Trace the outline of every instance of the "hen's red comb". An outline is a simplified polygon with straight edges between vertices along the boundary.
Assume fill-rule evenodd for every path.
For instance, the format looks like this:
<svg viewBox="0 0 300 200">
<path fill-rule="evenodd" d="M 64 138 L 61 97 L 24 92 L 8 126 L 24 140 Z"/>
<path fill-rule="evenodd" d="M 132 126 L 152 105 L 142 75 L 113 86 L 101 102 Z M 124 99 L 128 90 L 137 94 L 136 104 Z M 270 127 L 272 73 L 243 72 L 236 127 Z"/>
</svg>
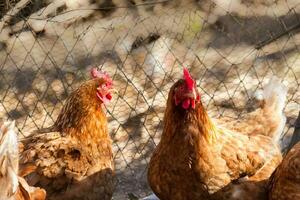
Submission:
<svg viewBox="0 0 300 200">
<path fill-rule="evenodd" d="M 104 71 L 101 71 L 99 70 L 95 67 L 91 69 L 91 74 L 92 78 L 102 78 L 108 82 L 112 82 L 112 80 L 110 76 Z"/>
<path fill-rule="evenodd" d="M 98 70 L 95 66 L 93 69 L 92 67 L 91 74 L 92 78 L 101 78 L 108 79 L 110 78 L 108 74 L 106 72 Z"/>
<path fill-rule="evenodd" d="M 183 69 L 183 73 L 184 79 L 187 85 L 188 89 L 192 90 L 194 87 L 195 82 L 191 76 L 187 68 L 184 67 Z"/>
</svg>

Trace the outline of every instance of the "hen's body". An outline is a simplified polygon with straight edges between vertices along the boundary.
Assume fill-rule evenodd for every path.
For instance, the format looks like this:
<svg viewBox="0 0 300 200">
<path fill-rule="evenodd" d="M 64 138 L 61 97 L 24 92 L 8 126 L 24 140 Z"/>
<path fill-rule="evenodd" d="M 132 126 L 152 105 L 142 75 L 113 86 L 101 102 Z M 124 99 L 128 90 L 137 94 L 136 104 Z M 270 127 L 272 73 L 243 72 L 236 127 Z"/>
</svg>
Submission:
<svg viewBox="0 0 300 200">
<path fill-rule="evenodd" d="M 234 130 L 229 130 L 222 126 L 217 126 L 213 124 L 201 102 L 196 103 L 195 109 L 189 108 L 186 110 L 174 104 L 174 90 L 183 81 L 177 81 L 170 91 L 164 118 L 164 127 L 161 140 L 154 152 L 149 165 L 148 178 L 151 187 L 157 196 L 162 200 L 184 200 L 209 199 L 209 195 L 216 192 L 231 182 L 244 176 L 248 176 L 250 180 L 260 181 L 268 178 L 281 160 L 281 153 L 279 147 L 273 142 L 273 138 L 266 136 L 266 133 L 257 131 L 255 134 L 242 134 Z"/>
<path fill-rule="evenodd" d="M 50 132 L 43 135 L 38 135 L 23 142 L 25 150 L 22 154 L 22 162 L 23 166 L 34 165 L 36 170 L 25 178 L 32 184 L 41 186 L 47 190 L 48 199 L 61 199 L 65 200 L 70 199 L 74 200 L 79 199 L 84 200 L 101 199 L 106 200 L 111 199 L 114 188 L 114 171 L 113 156 L 110 137 L 108 132 L 106 116 L 102 109 L 102 103 L 97 97 L 96 93 L 98 85 L 103 83 L 103 79 L 93 79 L 84 83 L 70 95 L 65 104 L 53 127 L 56 132 Z"/>
<path fill-rule="evenodd" d="M 282 162 L 278 167 L 274 173 L 272 175 L 270 179 L 269 192 L 269 200 L 293 200 L 300 199 L 300 142 L 298 142 L 288 153 L 284 158 Z"/>
</svg>

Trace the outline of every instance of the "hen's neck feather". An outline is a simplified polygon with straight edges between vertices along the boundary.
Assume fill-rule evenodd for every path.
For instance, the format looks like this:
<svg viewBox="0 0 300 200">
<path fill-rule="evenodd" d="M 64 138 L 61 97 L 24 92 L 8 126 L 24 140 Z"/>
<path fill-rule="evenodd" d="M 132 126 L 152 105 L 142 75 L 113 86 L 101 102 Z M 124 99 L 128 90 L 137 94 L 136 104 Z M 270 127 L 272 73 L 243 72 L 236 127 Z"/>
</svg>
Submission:
<svg viewBox="0 0 300 200">
<path fill-rule="evenodd" d="M 216 128 L 209 117 L 204 107 L 201 102 L 197 103 L 195 109 L 190 108 L 186 110 L 179 106 L 176 106 L 169 98 L 164 118 L 164 129 L 162 139 L 165 137 L 168 138 L 172 138 L 176 134 L 180 133 L 187 134 L 191 134 L 192 138 L 196 137 L 197 138 L 202 137 L 200 138 L 205 138 L 206 141 L 210 143 L 214 141 L 216 138 L 217 131 Z"/>
<path fill-rule="evenodd" d="M 87 81 L 74 91 L 71 94 L 66 101 L 54 125 L 57 130 L 58 131 L 64 134 L 69 134 L 76 137 L 82 137 L 86 139 L 90 137 L 93 138 L 100 138 L 105 136 L 101 134 L 107 134 L 107 120 L 105 115 L 102 109 L 102 102 L 97 98 L 96 91 L 98 83 L 95 79 L 93 80 Z"/>
</svg>

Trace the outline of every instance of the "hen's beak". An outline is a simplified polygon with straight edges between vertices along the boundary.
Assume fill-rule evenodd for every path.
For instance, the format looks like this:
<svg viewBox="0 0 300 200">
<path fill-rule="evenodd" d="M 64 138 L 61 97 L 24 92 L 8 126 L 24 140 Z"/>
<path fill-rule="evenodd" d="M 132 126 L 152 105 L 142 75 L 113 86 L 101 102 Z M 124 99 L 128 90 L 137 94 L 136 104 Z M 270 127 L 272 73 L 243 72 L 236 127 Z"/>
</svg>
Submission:
<svg viewBox="0 0 300 200">
<path fill-rule="evenodd" d="M 193 90 L 186 94 L 185 96 L 192 99 L 196 99 L 197 97 L 197 93 L 194 87 Z"/>
</svg>

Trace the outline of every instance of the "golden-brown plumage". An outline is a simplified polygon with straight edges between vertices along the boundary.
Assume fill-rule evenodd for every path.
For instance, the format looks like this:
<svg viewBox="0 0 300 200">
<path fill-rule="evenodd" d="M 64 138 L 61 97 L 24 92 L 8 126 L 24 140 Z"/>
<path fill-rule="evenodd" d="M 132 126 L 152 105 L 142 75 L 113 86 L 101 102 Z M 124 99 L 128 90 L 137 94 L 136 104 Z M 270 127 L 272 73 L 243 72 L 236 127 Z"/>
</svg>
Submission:
<svg viewBox="0 0 300 200">
<path fill-rule="evenodd" d="M 282 84 L 278 78 L 272 77 L 267 85 L 264 87 L 262 96 L 260 100 L 261 104 L 259 108 L 258 108 L 252 112 L 246 114 L 236 120 L 225 116 L 221 118 L 214 120 L 219 124 L 226 126 L 226 128 L 237 131 L 237 132 L 250 135 L 262 134 L 271 137 L 275 143 L 279 143 L 286 122 L 286 118 L 283 113 L 283 109 L 285 104 L 287 92 L 287 88 Z"/>
<path fill-rule="evenodd" d="M 242 134 L 234 130 L 227 129 L 223 126 L 216 126 L 209 117 L 205 109 L 200 100 L 198 101 L 196 97 L 197 92 L 195 88 L 191 90 L 181 98 L 177 93 L 186 89 L 179 89 L 188 81 L 184 80 L 180 80 L 174 84 L 169 93 L 164 119 L 164 127 L 161 140 L 154 152 L 150 161 L 148 173 L 148 180 L 151 187 L 155 194 L 162 200 L 184 200 L 209 199 L 209 195 L 216 192 L 234 180 L 247 176 L 252 180 L 259 181 L 267 179 L 281 160 L 281 153 L 278 145 L 273 142 L 273 138 L 264 135 L 264 133 L 248 134 Z M 188 107 L 185 98 L 193 97 L 196 103 L 194 109 L 192 106 Z"/>
<path fill-rule="evenodd" d="M 254 181 L 244 180 L 231 182 L 231 183 L 212 195 L 212 200 L 268 200 L 291 200 L 300 199 L 300 142 L 294 146 L 284 158 L 281 163 L 276 169 L 270 178 L 262 181 Z M 297 126 L 293 135 L 298 134 Z"/>
<path fill-rule="evenodd" d="M 288 153 L 284 158 L 281 163 L 272 175 L 270 179 L 269 190 L 269 200 L 296 200 L 300 199 L 300 142 L 298 142 Z"/>
<path fill-rule="evenodd" d="M 104 111 L 102 109 L 102 102 L 96 94 L 100 87 L 108 82 L 103 78 L 95 78 L 85 82 L 69 96 L 52 129 L 56 131 L 37 135 L 24 141 L 24 152 L 22 152 L 22 163 L 24 168 L 33 165 L 37 168 L 25 178 L 29 181 L 29 183 L 40 186 L 46 189 L 48 199 L 79 200 L 84 200 L 101 199 L 106 200 L 111 199 L 114 188 L 114 168 L 112 147 L 112 143 L 108 132 L 107 121 Z"/>
</svg>

